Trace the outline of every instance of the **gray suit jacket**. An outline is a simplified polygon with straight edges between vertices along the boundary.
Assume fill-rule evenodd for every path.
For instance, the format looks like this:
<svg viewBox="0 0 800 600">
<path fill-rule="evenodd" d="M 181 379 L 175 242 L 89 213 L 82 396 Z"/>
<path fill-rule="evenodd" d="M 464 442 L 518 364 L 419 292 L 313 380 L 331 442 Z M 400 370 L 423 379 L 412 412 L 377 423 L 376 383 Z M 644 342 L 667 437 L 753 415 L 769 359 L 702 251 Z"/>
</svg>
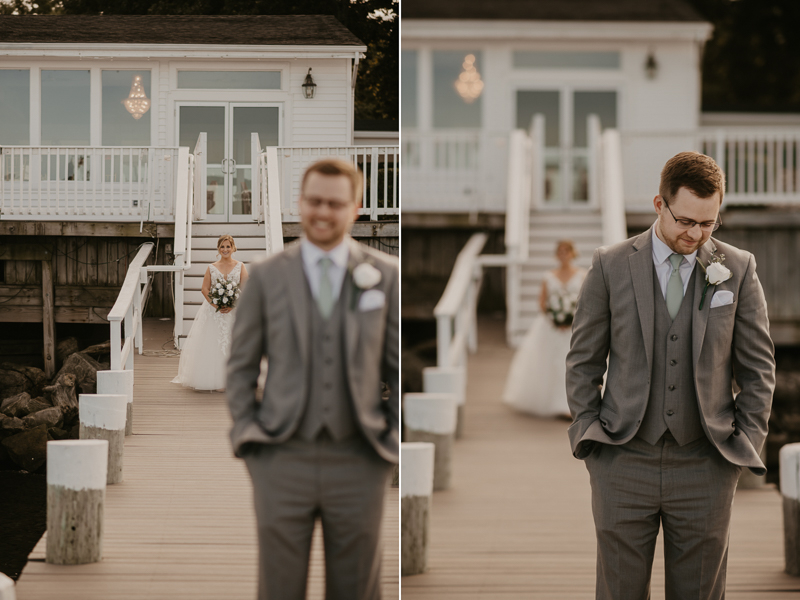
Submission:
<svg viewBox="0 0 800 600">
<path fill-rule="evenodd" d="M 643 234 L 612 246 L 597 249 L 580 293 L 573 328 L 570 351 L 567 357 L 567 396 L 573 419 L 569 434 L 573 454 L 578 458 L 586 458 L 595 443 L 624 444 L 636 435 L 649 399 L 654 337 L 654 276 L 651 229 Z M 755 259 L 751 254 L 710 238 L 696 255 L 706 266 L 714 253 L 725 255 L 724 265 L 734 274 L 732 278 L 716 286 L 709 286 L 702 311 L 699 307 L 705 283 L 705 272 L 696 265 L 692 276 L 698 277 L 693 304 L 692 351 L 695 384 L 702 424 L 707 437 L 728 461 L 761 474 L 767 472 L 758 454 L 765 441 L 775 379 L 774 347 L 770 337 L 766 303 L 755 269 Z M 713 295 L 721 290 L 733 291 L 733 304 L 711 308 Z M 735 398 L 732 389 L 733 378 L 741 390 Z M 606 383 L 603 391 L 603 378 L 607 370 Z"/>
<path fill-rule="evenodd" d="M 235 454 L 241 457 L 251 443 L 278 444 L 294 435 L 304 413 L 308 392 L 311 339 L 310 335 L 309 300 L 299 244 L 254 266 L 240 299 L 232 335 L 231 354 L 228 365 L 227 397 L 234 424 L 230 434 Z M 392 257 L 362 245 L 348 237 L 349 251 L 348 271 L 342 286 L 342 301 L 346 302 L 345 317 L 345 335 L 347 379 L 356 417 L 362 433 L 378 454 L 388 461 L 397 463 L 399 452 L 398 413 L 399 399 L 399 345 L 398 330 L 399 308 L 399 286 L 397 260 Z M 384 305 L 367 311 L 359 308 L 359 299 L 364 292 L 353 285 L 351 272 L 361 262 L 369 262 L 381 272 L 381 280 L 373 289 L 385 294 Z M 256 387 L 262 355 L 268 357 L 268 374 L 261 403 L 256 400 Z M 391 392 L 388 402 L 382 400 L 381 381 L 388 383 Z"/>
</svg>

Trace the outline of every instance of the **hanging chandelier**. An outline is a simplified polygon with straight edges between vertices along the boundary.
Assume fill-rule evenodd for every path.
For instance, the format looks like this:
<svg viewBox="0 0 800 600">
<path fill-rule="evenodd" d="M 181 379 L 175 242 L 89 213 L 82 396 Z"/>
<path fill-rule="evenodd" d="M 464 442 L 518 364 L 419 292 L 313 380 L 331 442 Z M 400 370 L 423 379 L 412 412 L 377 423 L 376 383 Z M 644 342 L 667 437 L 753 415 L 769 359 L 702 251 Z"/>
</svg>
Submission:
<svg viewBox="0 0 800 600">
<path fill-rule="evenodd" d="M 454 85 L 458 93 L 466 103 L 470 104 L 480 97 L 484 86 L 480 76 L 475 66 L 476 57 L 472 54 L 468 54 L 464 59 L 462 66 L 463 70 L 460 74 Z"/>
<path fill-rule="evenodd" d="M 142 77 L 139 75 L 134 75 L 129 96 L 122 102 L 125 107 L 134 119 L 138 120 L 149 110 L 151 102 L 147 97 L 142 84 Z"/>
</svg>

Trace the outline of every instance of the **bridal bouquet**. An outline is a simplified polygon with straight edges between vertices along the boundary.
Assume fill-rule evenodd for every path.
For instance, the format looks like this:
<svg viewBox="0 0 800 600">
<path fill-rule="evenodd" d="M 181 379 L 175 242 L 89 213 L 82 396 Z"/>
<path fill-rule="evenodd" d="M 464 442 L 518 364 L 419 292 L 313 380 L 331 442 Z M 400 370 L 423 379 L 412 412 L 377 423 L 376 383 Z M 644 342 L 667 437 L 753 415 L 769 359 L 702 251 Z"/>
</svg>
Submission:
<svg viewBox="0 0 800 600">
<path fill-rule="evenodd" d="M 219 311 L 223 308 L 233 308 L 236 301 L 239 298 L 240 292 L 239 286 L 235 283 L 227 281 L 223 279 L 216 279 L 212 284 L 209 294 L 212 304 L 216 307 L 216 311 Z"/>
<path fill-rule="evenodd" d="M 564 327 L 572 325 L 577 304 L 577 296 L 561 290 L 550 294 L 547 305 L 547 313 L 550 318 L 557 327 Z"/>
</svg>

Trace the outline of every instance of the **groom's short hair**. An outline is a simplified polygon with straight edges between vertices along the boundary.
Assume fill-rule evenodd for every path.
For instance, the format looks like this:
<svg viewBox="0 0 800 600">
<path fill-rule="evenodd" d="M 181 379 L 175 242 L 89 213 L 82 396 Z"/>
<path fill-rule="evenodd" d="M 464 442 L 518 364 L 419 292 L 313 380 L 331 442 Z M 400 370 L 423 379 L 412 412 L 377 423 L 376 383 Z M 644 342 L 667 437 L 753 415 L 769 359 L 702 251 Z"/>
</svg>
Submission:
<svg viewBox="0 0 800 600">
<path fill-rule="evenodd" d="M 301 182 L 301 194 L 304 192 L 306 180 L 311 173 L 317 173 L 328 176 L 345 176 L 350 180 L 355 202 L 359 203 L 362 193 L 362 172 L 351 163 L 340 159 L 325 159 L 312 164 L 306 169 Z"/>
<path fill-rule="evenodd" d="M 721 204 L 725 191 L 725 176 L 722 170 L 712 157 L 695 152 L 687 151 L 676 155 L 667 162 L 662 170 L 659 193 L 668 203 L 673 199 L 681 187 L 686 187 L 701 199 L 709 198 L 719 191 Z"/>
</svg>

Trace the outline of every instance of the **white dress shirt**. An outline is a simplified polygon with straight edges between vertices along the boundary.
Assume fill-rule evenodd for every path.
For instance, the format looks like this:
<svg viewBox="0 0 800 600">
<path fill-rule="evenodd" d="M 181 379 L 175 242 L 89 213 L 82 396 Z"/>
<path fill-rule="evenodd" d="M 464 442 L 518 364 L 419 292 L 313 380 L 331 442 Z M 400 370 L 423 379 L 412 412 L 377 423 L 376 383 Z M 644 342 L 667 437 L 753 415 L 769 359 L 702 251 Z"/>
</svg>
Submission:
<svg viewBox="0 0 800 600">
<path fill-rule="evenodd" d="M 328 270 L 328 276 L 330 280 L 334 302 L 338 299 L 346 272 L 349 255 L 347 240 L 344 240 L 337 246 L 328 252 L 326 252 L 303 237 L 301 241 L 301 254 L 303 261 L 304 271 L 314 299 L 318 299 L 320 284 L 320 259 L 327 255 L 332 262 Z"/>
<path fill-rule="evenodd" d="M 661 289 L 663 295 L 666 299 L 666 292 L 667 284 L 673 270 L 669 257 L 674 253 L 658 236 L 656 232 L 657 223 L 652 229 L 652 236 L 653 260 Z M 697 250 L 692 253 L 685 256 L 679 266 L 679 271 L 683 284 L 685 295 L 696 261 Z"/>
</svg>

